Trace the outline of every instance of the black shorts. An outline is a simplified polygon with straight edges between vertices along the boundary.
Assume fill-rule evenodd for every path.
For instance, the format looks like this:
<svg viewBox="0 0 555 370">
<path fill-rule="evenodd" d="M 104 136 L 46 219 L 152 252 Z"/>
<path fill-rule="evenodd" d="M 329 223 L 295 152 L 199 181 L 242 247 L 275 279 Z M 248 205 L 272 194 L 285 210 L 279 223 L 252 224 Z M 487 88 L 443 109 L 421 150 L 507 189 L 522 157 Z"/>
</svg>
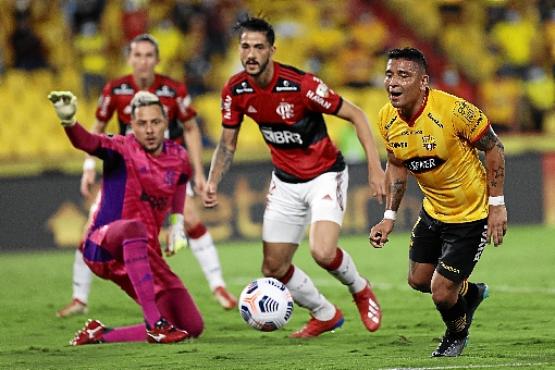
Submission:
<svg viewBox="0 0 555 370">
<path fill-rule="evenodd" d="M 487 218 L 481 220 L 464 223 L 445 223 L 432 218 L 422 209 L 419 217 L 412 230 L 409 256 L 412 261 L 420 263 L 427 263 L 436 265 L 436 271 L 451 281 L 458 283 L 469 277 L 480 257 L 486 244 L 487 226 Z"/>
</svg>

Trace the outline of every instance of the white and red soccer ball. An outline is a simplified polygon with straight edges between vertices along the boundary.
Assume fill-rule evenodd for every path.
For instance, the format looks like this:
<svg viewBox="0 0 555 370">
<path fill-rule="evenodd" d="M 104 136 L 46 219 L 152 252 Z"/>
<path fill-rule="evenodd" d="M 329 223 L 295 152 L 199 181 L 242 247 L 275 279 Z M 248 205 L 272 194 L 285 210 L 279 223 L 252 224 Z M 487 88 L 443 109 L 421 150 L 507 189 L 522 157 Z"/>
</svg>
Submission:
<svg viewBox="0 0 555 370">
<path fill-rule="evenodd" d="M 259 278 L 248 284 L 243 290 L 240 296 L 238 308 L 242 317 L 247 324 L 255 329 L 263 331 L 273 331 L 281 328 L 288 322 L 292 314 L 294 305 L 292 297 L 289 291 L 285 285 L 279 281 L 273 278 Z"/>
</svg>

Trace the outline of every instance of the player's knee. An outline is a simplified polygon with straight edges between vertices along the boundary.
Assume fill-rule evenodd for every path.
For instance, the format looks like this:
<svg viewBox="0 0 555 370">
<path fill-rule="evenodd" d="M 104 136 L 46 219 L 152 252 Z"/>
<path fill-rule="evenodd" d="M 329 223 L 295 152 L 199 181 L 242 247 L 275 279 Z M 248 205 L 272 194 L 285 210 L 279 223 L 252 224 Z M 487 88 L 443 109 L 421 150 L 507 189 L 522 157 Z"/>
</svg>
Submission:
<svg viewBox="0 0 555 370">
<path fill-rule="evenodd" d="M 334 261 L 336 257 L 337 253 L 337 248 L 311 248 L 311 254 L 315 262 L 320 266 L 326 269 L 329 269 L 329 267 Z"/>
<path fill-rule="evenodd" d="M 409 275 L 408 280 L 408 284 L 412 289 L 425 293 L 431 293 L 430 282 L 429 280 L 424 280 L 418 279 L 411 275 Z"/>
<path fill-rule="evenodd" d="M 441 310 L 450 308 L 455 304 L 457 300 L 457 296 L 453 296 L 448 290 L 442 289 L 432 290 L 432 299 L 436 307 Z"/>
<path fill-rule="evenodd" d="M 265 259 L 262 266 L 261 271 L 264 277 L 272 277 L 277 279 L 281 279 L 288 271 L 290 265 L 282 263 L 281 261 Z"/>
<path fill-rule="evenodd" d="M 194 320 L 187 326 L 187 331 L 192 337 L 196 338 L 200 336 L 203 332 L 204 328 L 204 324 L 203 320 L 199 315 L 198 319 Z"/>
<path fill-rule="evenodd" d="M 126 238 L 147 238 L 147 231 L 145 226 L 143 222 L 136 220 L 126 220 L 122 226 L 122 230 Z"/>
</svg>

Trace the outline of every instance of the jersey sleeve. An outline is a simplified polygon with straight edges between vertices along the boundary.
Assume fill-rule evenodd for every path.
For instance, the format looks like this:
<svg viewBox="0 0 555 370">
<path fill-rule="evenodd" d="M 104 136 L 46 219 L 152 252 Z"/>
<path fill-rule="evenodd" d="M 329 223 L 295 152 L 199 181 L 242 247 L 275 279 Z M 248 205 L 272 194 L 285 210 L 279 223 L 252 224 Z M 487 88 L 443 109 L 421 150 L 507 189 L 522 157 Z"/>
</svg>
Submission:
<svg viewBox="0 0 555 370">
<path fill-rule="evenodd" d="M 221 92 L 221 106 L 222 126 L 229 128 L 238 128 L 243 120 L 243 112 L 239 109 L 237 101 L 238 97 L 233 95 L 230 87 L 228 82 L 223 88 Z"/>
<path fill-rule="evenodd" d="M 310 110 L 327 114 L 337 114 L 342 104 L 342 97 L 329 88 L 321 79 L 311 74 L 307 73 L 302 80 L 302 91 L 304 102 Z"/>
<path fill-rule="evenodd" d="M 386 123 L 388 120 L 388 118 L 386 106 L 385 106 L 380 109 L 380 110 L 378 114 L 378 126 L 381 138 L 386 150 L 390 152 L 394 151 L 393 150 L 392 146 L 391 146 L 387 137 Z"/>
<path fill-rule="evenodd" d="M 489 120 L 482 111 L 472 104 L 463 99 L 457 99 L 454 104 L 453 113 L 453 125 L 456 133 L 462 137 L 467 139 L 470 143 L 473 143 L 480 139 L 490 125 Z"/>
<path fill-rule="evenodd" d="M 104 87 L 101 95 L 98 102 L 96 112 L 95 114 L 98 121 L 105 122 L 109 121 L 113 115 L 116 109 L 116 105 L 112 95 L 112 82 L 108 82 Z"/>
<path fill-rule="evenodd" d="M 185 85 L 180 83 L 177 90 L 177 95 L 176 99 L 178 108 L 178 121 L 185 122 L 195 117 L 196 117 L 197 113 L 192 104 L 192 100 Z"/>
</svg>

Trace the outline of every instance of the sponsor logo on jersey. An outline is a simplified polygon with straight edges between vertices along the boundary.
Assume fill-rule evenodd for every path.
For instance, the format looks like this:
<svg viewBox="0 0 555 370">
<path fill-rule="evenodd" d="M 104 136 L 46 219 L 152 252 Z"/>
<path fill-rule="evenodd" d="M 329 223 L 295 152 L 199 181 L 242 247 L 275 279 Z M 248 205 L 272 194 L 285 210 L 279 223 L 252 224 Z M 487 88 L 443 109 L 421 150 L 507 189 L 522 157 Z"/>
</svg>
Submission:
<svg viewBox="0 0 555 370">
<path fill-rule="evenodd" d="M 409 159 L 404 162 L 405 167 L 410 171 L 414 173 L 422 173 L 430 171 L 442 165 L 446 161 L 441 158 L 436 156 L 432 157 L 417 157 Z"/>
<path fill-rule="evenodd" d="M 113 89 L 113 94 L 116 95 L 133 95 L 135 94 L 135 90 L 125 83 L 122 84 L 118 86 Z"/>
<path fill-rule="evenodd" d="M 426 150 L 430 151 L 434 150 L 437 146 L 436 141 L 434 137 L 430 135 L 424 135 L 426 136 L 422 136 L 423 146 Z"/>
<path fill-rule="evenodd" d="M 254 90 L 249 84 L 247 81 L 243 81 L 239 84 L 234 86 L 232 90 L 235 95 L 239 95 L 245 93 L 252 93 L 255 91 Z"/>
<path fill-rule="evenodd" d="M 270 128 L 260 128 L 265 140 L 273 144 L 298 144 L 302 146 L 303 142 L 301 134 L 286 130 L 274 131 Z"/>
<path fill-rule="evenodd" d="M 111 100 L 110 96 L 101 96 L 99 99 L 98 105 L 100 108 L 100 114 L 104 117 L 106 117 L 108 113 L 107 111 Z"/>
<path fill-rule="evenodd" d="M 226 95 L 224 99 L 222 100 L 221 104 L 221 108 L 223 112 L 223 118 L 228 120 L 231 119 L 231 111 L 232 99 L 230 95 Z"/>
<path fill-rule="evenodd" d="M 281 78 L 279 78 L 276 84 L 273 89 L 274 92 L 296 92 L 300 91 L 300 85 L 291 81 Z"/>
<path fill-rule="evenodd" d="M 438 126 L 441 128 L 443 128 L 444 127 L 442 123 L 430 113 L 428 113 L 427 117 L 431 120 Z"/>
<path fill-rule="evenodd" d="M 148 202 L 152 208 L 158 210 L 162 210 L 165 208 L 168 201 L 168 198 L 163 196 L 159 197 L 153 196 L 148 194 L 143 190 L 142 194 L 141 192 L 140 200 Z"/>
<path fill-rule="evenodd" d="M 457 116 L 465 120 L 470 123 L 475 122 L 476 118 L 481 112 L 475 107 L 471 105 L 467 102 L 463 100 L 456 101 L 455 107 L 453 113 Z"/>
<path fill-rule="evenodd" d="M 406 148 L 408 147 L 408 143 L 406 142 L 392 142 L 391 145 L 393 148 Z"/>
<path fill-rule="evenodd" d="M 162 85 L 161 87 L 156 90 L 155 95 L 157 95 L 159 97 L 167 97 L 171 98 L 175 97 L 176 93 L 175 90 L 172 89 L 166 85 Z"/>
<path fill-rule="evenodd" d="M 402 132 L 401 135 L 419 135 L 423 134 L 422 130 L 406 130 Z"/>
<path fill-rule="evenodd" d="M 329 89 L 327 85 L 324 83 L 322 82 L 317 86 L 316 90 L 316 94 L 321 97 L 324 98 L 328 98 L 329 96 Z"/>
<path fill-rule="evenodd" d="M 294 105 L 287 102 L 281 102 L 276 109 L 276 113 L 284 120 L 292 118 L 294 115 Z"/>
<path fill-rule="evenodd" d="M 325 100 L 322 96 L 315 94 L 315 92 L 311 90 L 308 90 L 306 96 L 311 100 L 317 103 L 323 107 L 327 110 L 329 110 L 331 107 L 331 102 Z"/>
<path fill-rule="evenodd" d="M 258 113 L 258 112 L 255 107 L 254 107 L 251 105 L 249 105 L 247 109 L 247 113 Z"/>
<path fill-rule="evenodd" d="M 392 118 L 384 127 L 385 130 L 388 130 L 393 124 L 397 119 L 398 117 L 396 116 Z"/>
</svg>

